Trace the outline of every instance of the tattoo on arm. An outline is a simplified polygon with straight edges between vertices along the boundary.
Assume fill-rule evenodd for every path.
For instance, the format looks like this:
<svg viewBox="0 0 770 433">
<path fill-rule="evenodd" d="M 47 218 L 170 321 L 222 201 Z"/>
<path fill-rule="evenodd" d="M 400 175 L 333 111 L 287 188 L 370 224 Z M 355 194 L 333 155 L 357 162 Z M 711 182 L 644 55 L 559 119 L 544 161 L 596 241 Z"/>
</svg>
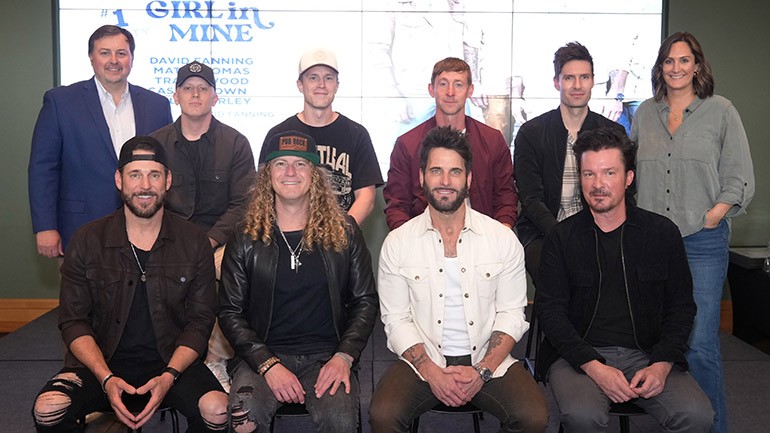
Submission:
<svg viewBox="0 0 770 433">
<path fill-rule="evenodd" d="M 422 353 L 418 353 L 417 349 L 417 345 L 416 345 L 409 348 L 404 352 L 403 357 L 412 364 L 415 368 L 419 370 L 420 366 L 426 362 L 427 356 L 424 351 Z"/>
<path fill-rule="evenodd" d="M 503 335 L 505 334 L 499 331 L 495 331 L 491 334 L 490 339 L 490 341 L 489 346 L 487 352 L 488 353 L 492 351 L 497 347 L 501 345 L 503 341 Z"/>
</svg>

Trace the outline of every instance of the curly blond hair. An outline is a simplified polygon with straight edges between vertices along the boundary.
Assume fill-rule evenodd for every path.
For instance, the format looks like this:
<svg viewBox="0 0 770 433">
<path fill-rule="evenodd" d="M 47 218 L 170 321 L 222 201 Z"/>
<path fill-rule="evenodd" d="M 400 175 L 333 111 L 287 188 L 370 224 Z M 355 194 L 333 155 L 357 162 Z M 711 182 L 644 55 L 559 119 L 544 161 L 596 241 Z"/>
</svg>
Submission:
<svg viewBox="0 0 770 433">
<path fill-rule="evenodd" d="M 339 206 L 329 184 L 327 176 L 319 166 L 312 166 L 311 175 L 311 185 L 308 193 L 310 197 L 309 213 L 304 231 L 302 242 L 304 251 L 311 251 L 314 244 L 325 250 L 333 250 L 339 252 L 348 246 L 348 239 L 346 233 L 349 224 L 346 220 L 343 212 Z M 267 245 L 271 244 L 273 240 L 273 227 L 276 223 L 275 200 L 275 192 L 272 186 L 270 164 L 266 163 L 258 172 L 251 200 L 246 211 L 244 233 L 250 236 L 252 240 L 260 240 Z"/>
</svg>

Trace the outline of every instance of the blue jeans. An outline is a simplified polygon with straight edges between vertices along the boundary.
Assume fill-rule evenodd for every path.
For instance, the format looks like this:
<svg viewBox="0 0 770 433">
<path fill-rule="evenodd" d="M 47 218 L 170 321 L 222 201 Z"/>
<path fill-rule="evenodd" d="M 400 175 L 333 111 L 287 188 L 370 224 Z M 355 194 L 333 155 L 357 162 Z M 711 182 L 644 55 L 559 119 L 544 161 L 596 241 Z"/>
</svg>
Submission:
<svg viewBox="0 0 770 433">
<path fill-rule="evenodd" d="M 705 229 L 683 238 L 694 285 L 694 297 L 697 307 L 697 311 L 689 343 L 689 350 L 686 354 L 692 375 L 711 401 L 715 414 L 711 433 L 724 433 L 728 431 L 727 423 L 728 415 L 724 390 L 721 352 L 718 334 L 720 319 L 722 294 L 728 266 L 730 229 L 727 220 L 722 220 L 715 229 Z"/>
</svg>

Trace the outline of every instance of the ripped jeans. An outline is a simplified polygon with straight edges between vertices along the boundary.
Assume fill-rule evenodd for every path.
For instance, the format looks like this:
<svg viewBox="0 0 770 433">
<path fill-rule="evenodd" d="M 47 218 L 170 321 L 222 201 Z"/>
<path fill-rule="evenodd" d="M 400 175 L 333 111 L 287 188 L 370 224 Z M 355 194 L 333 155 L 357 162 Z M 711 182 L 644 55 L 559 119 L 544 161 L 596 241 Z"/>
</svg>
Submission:
<svg viewBox="0 0 770 433">
<path fill-rule="evenodd" d="M 315 431 L 319 433 L 353 433 L 357 430 L 359 403 L 359 384 L 357 374 L 351 370 L 350 379 L 351 389 L 348 395 L 342 385 L 332 397 L 328 391 L 320 398 L 315 398 L 314 385 L 321 369 L 331 356 L 331 353 L 309 355 L 296 355 L 276 354 L 281 360 L 282 365 L 292 372 L 299 380 L 305 392 L 305 405 L 315 426 Z M 238 433 L 252 432 L 269 433 L 271 419 L 282 403 L 275 398 L 264 377 L 255 372 L 247 363 L 239 360 L 232 374 L 233 379 L 230 396 L 231 413 L 233 430 Z"/>
<path fill-rule="evenodd" d="M 32 413 L 38 433 L 57 432 L 80 432 L 82 428 L 78 420 L 91 412 L 112 409 L 98 379 L 86 367 L 74 368 L 65 367 L 46 383 L 36 398 Z M 168 392 L 163 403 L 177 410 L 187 418 L 188 432 L 223 432 L 226 427 L 226 407 L 221 409 L 223 415 L 204 420 L 199 405 L 201 398 L 210 391 L 219 391 L 223 393 L 221 386 L 207 367 L 201 362 L 195 362 L 186 369 Z M 113 373 L 137 388 L 161 373 L 165 363 L 158 365 L 146 365 L 128 369 L 112 368 Z M 217 423 L 213 418 L 224 418 Z M 139 403 L 142 407 L 147 401 Z"/>
</svg>

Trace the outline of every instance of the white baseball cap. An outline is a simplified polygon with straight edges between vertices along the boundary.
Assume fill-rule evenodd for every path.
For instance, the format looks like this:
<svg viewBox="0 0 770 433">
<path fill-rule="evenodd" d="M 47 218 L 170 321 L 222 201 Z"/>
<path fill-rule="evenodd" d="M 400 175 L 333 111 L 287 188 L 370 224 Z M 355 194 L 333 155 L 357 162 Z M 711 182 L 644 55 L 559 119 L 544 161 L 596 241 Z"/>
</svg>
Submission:
<svg viewBox="0 0 770 433">
<path fill-rule="evenodd" d="M 299 73 L 300 77 L 305 71 L 315 66 L 322 65 L 329 67 L 338 73 L 339 73 L 335 54 L 328 50 L 323 48 L 317 48 L 305 52 L 302 56 L 299 63 Z"/>
</svg>

